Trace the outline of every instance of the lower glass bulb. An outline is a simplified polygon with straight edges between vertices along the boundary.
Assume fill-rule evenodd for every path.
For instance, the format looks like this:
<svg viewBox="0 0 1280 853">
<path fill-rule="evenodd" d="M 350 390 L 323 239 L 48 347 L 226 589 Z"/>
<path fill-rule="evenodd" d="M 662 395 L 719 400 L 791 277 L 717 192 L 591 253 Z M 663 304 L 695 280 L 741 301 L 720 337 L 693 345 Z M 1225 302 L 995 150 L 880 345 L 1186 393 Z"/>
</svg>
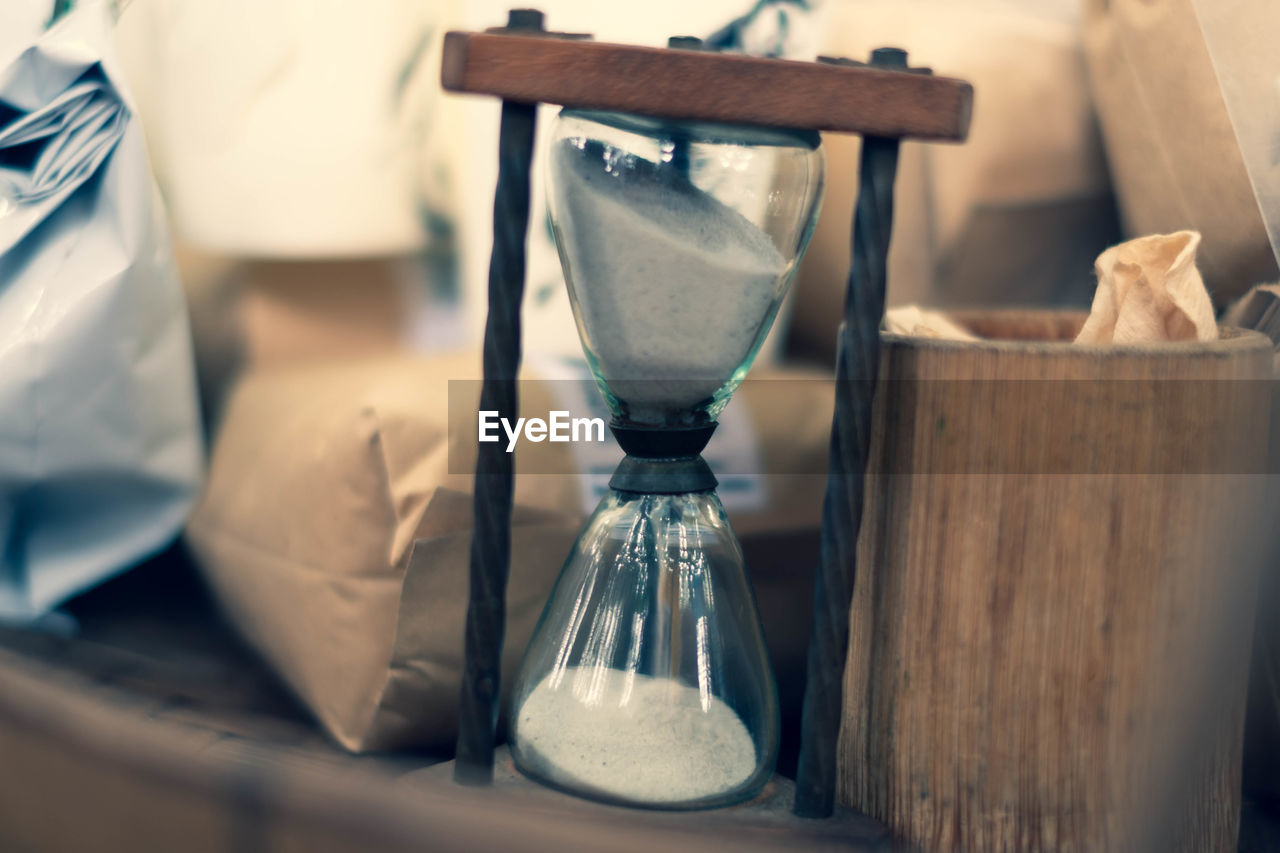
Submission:
<svg viewBox="0 0 1280 853">
<path fill-rule="evenodd" d="M 520 770 L 558 788 L 604 801 L 664 808 L 711 807 L 750 798 L 772 776 L 777 751 L 778 717 L 775 685 L 741 551 L 715 492 L 648 494 L 612 491 L 597 508 L 568 558 L 527 651 L 513 693 L 511 749 Z"/>
</svg>

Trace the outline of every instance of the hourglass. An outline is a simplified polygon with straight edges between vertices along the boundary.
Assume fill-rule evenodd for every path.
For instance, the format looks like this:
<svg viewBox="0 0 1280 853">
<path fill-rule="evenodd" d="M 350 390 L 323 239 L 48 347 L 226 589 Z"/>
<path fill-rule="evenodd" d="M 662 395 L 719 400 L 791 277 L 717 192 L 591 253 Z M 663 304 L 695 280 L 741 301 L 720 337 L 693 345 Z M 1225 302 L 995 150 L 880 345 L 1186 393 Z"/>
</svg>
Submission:
<svg viewBox="0 0 1280 853">
<path fill-rule="evenodd" d="M 604 498 L 573 547 L 528 648 L 513 691 L 511 745 L 515 765 L 533 777 L 590 797 L 648 806 L 688 807 L 718 804 L 750 796 L 771 776 L 778 743 L 778 716 L 774 682 L 740 549 L 715 491 L 716 479 L 700 454 L 772 324 L 812 230 L 821 190 L 823 166 L 818 134 L 565 109 L 555 125 L 547 161 L 551 218 L 584 351 L 613 417 L 612 430 L 626 453 Z"/>
<path fill-rule="evenodd" d="M 504 99 L 482 407 L 513 415 L 535 102 L 563 104 L 548 147 L 548 189 L 553 229 L 586 358 L 613 417 L 611 427 L 626 455 L 565 562 L 513 686 L 509 730 L 512 758 L 524 774 L 553 787 L 605 802 L 665 808 L 711 807 L 749 798 L 771 778 L 779 740 L 777 699 L 756 609 L 738 544 L 717 496 L 715 475 L 700 455 L 768 332 L 814 226 L 824 176 L 818 130 L 864 132 L 863 178 L 839 378 L 874 377 L 875 340 L 882 312 L 893 174 L 900 137 L 963 139 L 972 92 L 967 84 L 907 68 L 901 51 L 878 51 L 876 68 L 845 60 L 802 63 L 705 53 L 689 38 L 667 50 L 600 44 L 581 37 L 541 33 L 541 15 L 515 11 L 504 30 L 447 34 L 442 75 L 446 89 L 499 95 Z M 834 793 L 834 728 L 838 722 L 849 587 L 862 487 L 851 504 L 847 485 L 861 478 L 870 405 L 857 407 L 852 382 L 838 383 L 832 470 L 823 525 L 824 557 L 815 598 L 837 602 L 816 611 L 796 812 L 828 815 Z M 511 462 L 483 444 L 477 471 L 467 649 L 456 778 L 473 783 L 491 779 L 511 493 Z"/>
</svg>

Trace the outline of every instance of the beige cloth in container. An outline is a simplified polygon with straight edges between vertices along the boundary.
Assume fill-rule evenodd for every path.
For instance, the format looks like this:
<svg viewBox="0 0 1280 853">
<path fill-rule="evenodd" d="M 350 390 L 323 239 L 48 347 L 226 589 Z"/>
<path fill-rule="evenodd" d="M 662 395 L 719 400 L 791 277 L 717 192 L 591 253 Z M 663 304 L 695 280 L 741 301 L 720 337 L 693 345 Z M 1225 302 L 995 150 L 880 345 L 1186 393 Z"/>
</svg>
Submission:
<svg viewBox="0 0 1280 853">
<path fill-rule="evenodd" d="M 952 320 L 943 312 L 928 310 L 915 305 L 890 308 L 886 313 L 884 328 L 889 333 L 907 336 L 936 338 L 950 340 L 975 341 L 979 338 Z"/>
<path fill-rule="evenodd" d="M 235 627 L 274 668 L 337 741 L 354 752 L 412 746 L 448 748 L 456 735 L 471 524 L 471 475 L 475 450 L 475 397 L 451 411 L 449 380 L 479 378 L 478 357 L 396 357 L 250 371 L 229 396 L 212 453 L 207 489 L 189 524 L 186 541 L 207 582 Z M 752 377 L 794 380 L 744 384 L 732 405 L 748 411 L 765 471 L 804 472 L 763 477 L 764 501 L 760 510 L 730 513 L 756 589 L 773 661 L 781 679 L 802 670 L 812 601 L 812 570 L 816 557 L 830 422 L 832 387 L 821 373 L 755 372 Z M 555 578 L 582 524 L 585 512 L 581 478 L 570 443 L 520 443 L 517 470 L 548 472 L 517 475 L 503 685 L 508 686 Z M 522 414 L 543 417 L 557 404 L 547 383 L 522 383 Z M 468 431 L 450 452 L 450 422 Z"/>
<path fill-rule="evenodd" d="M 1099 283 L 1090 314 L 1075 342 L 1079 344 L 1125 344 L 1188 340 L 1211 341 L 1219 337 L 1212 303 L 1196 265 L 1196 253 L 1202 237 L 1196 232 L 1182 231 L 1169 235 L 1154 235 L 1135 239 L 1111 248 L 1100 255 L 1095 265 Z"/>
<path fill-rule="evenodd" d="M 1074 341 L 1078 344 L 1119 345 L 1188 340 L 1210 341 L 1219 338 L 1213 306 L 1196 265 L 1196 254 L 1201 238 L 1197 232 L 1184 231 L 1169 235 L 1151 235 L 1126 242 L 1104 251 L 1094 264 L 1098 282 L 1090 314 Z M 944 314 L 910 305 L 890 309 L 885 316 L 885 330 L 896 334 L 964 341 L 978 340 L 974 335 Z"/>
</svg>

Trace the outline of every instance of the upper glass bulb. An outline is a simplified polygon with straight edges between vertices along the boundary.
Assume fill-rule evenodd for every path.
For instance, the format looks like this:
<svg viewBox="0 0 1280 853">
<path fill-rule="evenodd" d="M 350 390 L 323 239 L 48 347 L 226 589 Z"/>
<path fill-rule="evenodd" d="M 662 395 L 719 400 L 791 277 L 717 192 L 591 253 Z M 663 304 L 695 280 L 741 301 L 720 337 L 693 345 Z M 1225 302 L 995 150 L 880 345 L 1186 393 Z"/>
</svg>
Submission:
<svg viewBox="0 0 1280 853">
<path fill-rule="evenodd" d="M 815 224 L 823 182 L 823 158 L 816 133 L 654 119 L 629 115 L 563 109 L 555 126 L 549 160 L 549 203 L 552 223 L 581 339 L 594 375 L 617 422 L 643 426 L 688 426 L 714 421 L 750 367 L 773 322 Z"/>
</svg>

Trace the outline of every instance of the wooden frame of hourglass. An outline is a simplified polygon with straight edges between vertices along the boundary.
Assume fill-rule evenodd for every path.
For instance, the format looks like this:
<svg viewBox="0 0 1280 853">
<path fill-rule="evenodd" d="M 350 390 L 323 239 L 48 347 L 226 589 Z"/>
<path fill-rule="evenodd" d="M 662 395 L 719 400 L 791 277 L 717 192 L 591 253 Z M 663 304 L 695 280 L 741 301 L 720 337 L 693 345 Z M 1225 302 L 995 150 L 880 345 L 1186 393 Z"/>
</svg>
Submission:
<svg viewBox="0 0 1280 853">
<path fill-rule="evenodd" d="M 447 91 L 495 96 L 503 100 L 484 362 L 482 406 L 512 417 L 516 411 L 515 381 L 520 359 L 520 321 L 529 208 L 529 176 L 538 103 L 683 119 L 857 134 L 864 136 L 852 240 L 854 248 L 839 348 L 830 469 L 822 524 L 822 564 L 817 575 L 799 770 L 794 796 L 794 814 L 803 817 L 830 817 L 835 811 L 835 759 L 857 535 L 860 526 L 872 400 L 877 367 L 898 148 L 901 140 L 963 141 L 968 131 L 974 93 L 969 83 L 908 66 L 905 52 L 893 49 L 875 50 L 870 63 L 827 58 L 810 63 L 699 51 L 697 39 L 679 39 L 666 49 L 599 43 L 584 35 L 545 33 L 539 11 L 513 10 L 507 27 L 483 32 L 449 32 L 443 45 L 442 82 Z M 512 498 L 513 461 L 494 444 L 481 444 L 475 487 L 475 513 L 458 754 L 451 772 L 460 783 L 486 784 L 494 780 L 494 746 Z M 762 796 L 740 808 L 779 814 L 777 785 L 770 785 Z M 876 843 L 877 834 L 864 826 L 845 840 Z M 516 776 L 503 771 L 498 780 L 518 785 Z"/>
</svg>

